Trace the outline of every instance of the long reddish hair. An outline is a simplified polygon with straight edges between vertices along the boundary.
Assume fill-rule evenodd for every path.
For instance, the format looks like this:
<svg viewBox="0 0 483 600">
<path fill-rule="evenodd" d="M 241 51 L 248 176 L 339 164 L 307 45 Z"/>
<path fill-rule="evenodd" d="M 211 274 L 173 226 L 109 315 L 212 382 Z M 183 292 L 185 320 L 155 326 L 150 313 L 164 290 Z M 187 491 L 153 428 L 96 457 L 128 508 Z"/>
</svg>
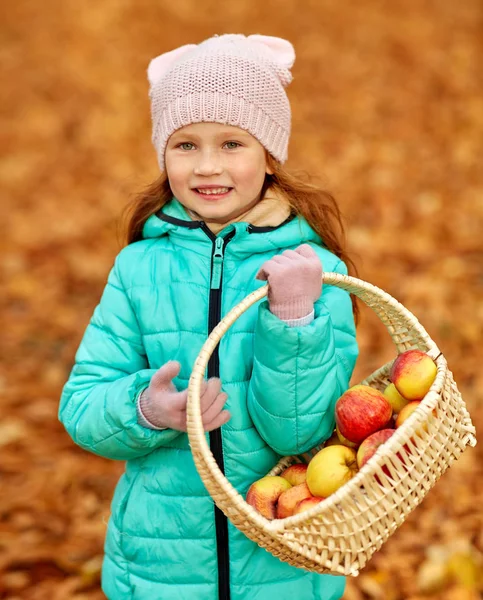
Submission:
<svg viewBox="0 0 483 600">
<path fill-rule="evenodd" d="M 303 217 L 320 237 L 325 247 L 339 258 L 347 265 L 349 274 L 357 276 L 357 267 L 348 253 L 346 248 L 345 231 L 340 210 L 334 197 L 328 192 L 315 184 L 305 181 L 298 175 L 290 173 L 267 152 L 267 164 L 274 174 L 267 174 L 261 192 L 261 197 L 270 188 L 286 197 L 294 213 Z M 124 233 L 128 245 L 142 239 L 142 233 L 143 227 L 148 218 L 160 210 L 172 197 L 172 193 L 166 171 L 157 179 L 140 192 L 126 208 L 123 214 Z M 359 316 L 359 309 L 356 296 L 351 295 L 356 324 Z"/>
</svg>

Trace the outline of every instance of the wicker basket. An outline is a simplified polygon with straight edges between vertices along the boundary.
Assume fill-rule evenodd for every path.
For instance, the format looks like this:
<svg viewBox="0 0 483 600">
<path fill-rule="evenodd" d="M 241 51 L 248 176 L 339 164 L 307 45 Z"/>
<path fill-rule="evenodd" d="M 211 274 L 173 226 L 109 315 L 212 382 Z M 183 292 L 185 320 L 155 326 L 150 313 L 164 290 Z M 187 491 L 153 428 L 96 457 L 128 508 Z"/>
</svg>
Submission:
<svg viewBox="0 0 483 600">
<path fill-rule="evenodd" d="M 252 508 L 222 474 L 209 448 L 200 413 L 200 388 L 210 356 L 226 331 L 249 307 L 267 294 L 267 284 L 253 292 L 229 312 L 211 333 L 197 357 L 189 383 L 187 413 L 188 435 L 196 467 L 205 486 L 216 504 L 233 524 L 249 538 L 283 561 L 300 568 L 320 573 L 356 576 L 372 556 L 404 521 L 408 514 L 419 505 L 427 493 L 467 445 L 476 445 L 475 428 L 444 357 L 413 314 L 388 294 L 376 287 L 359 279 L 334 273 L 324 273 L 323 282 L 342 288 L 356 295 L 375 311 L 388 330 L 399 353 L 416 347 L 428 353 L 437 363 L 437 376 L 430 390 L 419 406 L 367 464 L 346 484 L 318 505 L 302 513 L 285 519 L 267 520 Z M 391 361 L 362 382 L 382 391 L 387 384 Z M 277 475 L 287 466 L 296 462 L 307 462 L 321 447 L 317 447 L 305 455 L 285 457 L 270 471 L 269 475 Z M 397 452 L 404 458 L 404 466 L 397 457 Z M 390 478 L 383 471 L 383 467 L 390 471 Z"/>
</svg>

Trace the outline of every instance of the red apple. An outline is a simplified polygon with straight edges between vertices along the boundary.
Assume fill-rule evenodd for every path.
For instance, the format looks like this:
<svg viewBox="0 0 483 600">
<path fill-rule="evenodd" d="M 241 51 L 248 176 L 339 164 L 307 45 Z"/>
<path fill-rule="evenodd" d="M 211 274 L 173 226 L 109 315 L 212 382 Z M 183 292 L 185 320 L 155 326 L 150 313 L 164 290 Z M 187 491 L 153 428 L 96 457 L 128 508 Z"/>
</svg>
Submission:
<svg viewBox="0 0 483 600">
<path fill-rule="evenodd" d="M 292 487 L 290 483 L 285 479 L 279 476 L 265 476 L 252 484 L 247 492 L 246 501 L 261 514 L 268 519 L 276 519 L 276 504 L 281 494 Z"/>
<path fill-rule="evenodd" d="M 325 498 L 316 497 L 311 495 L 311 497 L 301 500 L 296 506 L 293 512 L 293 516 L 294 515 L 298 514 L 315 506 L 324 500 Z"/>
<path fill-rule="evenodd" d="M 306 474 L 308 465 L 304 463 L 296 463 L 286 468 L 280 475 L 282 477 L 286 479 L 293 486 L 305 483 L 306 479 Z"/>
<path fill-rule="evenodd" d="M 388 440 L 394 433 L 396 429 L 383 429 L 372 434 L 362 442 L 357 453 L 357 463 L 360 470 L 376 452 L 378 448 Z"/>
<path fill-rule="evenodd" d="M 301 483 L 303 484 L 296 485 L 285 491 L 279 496 L 277 505 L 276 518 L 281 519 L 291 516 L 297 504 L 304 499 L 312 497 L 312 495 L 306 483 Z"/>
<path fill-rule="evenodd" d="M 348 440 L 358 445 L 366 438 L 374 432 L 386 427 L 391 420 L 392 412 L 391 406 L 383 393 L 376 389 L 365 385 L 355 385 L 346 391 L 337 401 L 335 407 L 335 415 L 337 427 L 341 435 Z"/>
<path fill-rule="evenodd" d="M 436 377 L 437 371 L 437 366 L 430 356 L 424 352 L 416 349 L 409 350 L 397 356 L 391 368 L 389 379 L 395 386 L 400 394 L 409 401 L 422 400 L 428 392 Z"/>
<path fill-rule="evenodd" d="M 357 462 L 355 450 L 342 445 L 333 445 L 322 449 L 313 457 L 309 463 L 307 473 L 307 484 L 312 495 L 325 498 L 337 490 L 354 476 L 357 472 Z"/>
<path fill-rule="evenodd" d="M 374 433 L 363 441 L 357 452 L 357 463 L 360 470 L 372 457 L 376 452 L 379 447 L 383 444 L 393 435 L 396 430 L 394 429 L 383 429 Z M 397 456 L 403 465 L 405 463 L 404 459 L 400 453 L 397 453 Z M 385 466 L 383 466 L 383 472 L 390 477 L 389 469 Z M 381 483 L 379 478 L 376 474 L 376 480 Z M 406 445 L 406 450 L 409 451 L 409 450 Z"/>
<path fill-rule="evenodd" d="M 350 441 L 343 436 L 340 431 L 338 427 L 336 427 L 336 433 L 338 441 L 338 444 L 344 445 L 350 448 L 356 449 L 358 446 L 358 444 Z"/>
</svg>

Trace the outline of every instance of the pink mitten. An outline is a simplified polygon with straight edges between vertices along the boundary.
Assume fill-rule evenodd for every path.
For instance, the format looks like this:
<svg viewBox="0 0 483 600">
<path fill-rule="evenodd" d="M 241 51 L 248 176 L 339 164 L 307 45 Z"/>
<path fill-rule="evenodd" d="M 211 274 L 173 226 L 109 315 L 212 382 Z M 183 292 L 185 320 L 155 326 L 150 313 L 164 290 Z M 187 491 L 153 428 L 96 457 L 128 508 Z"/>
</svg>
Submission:
<svg viewBox="0 0 483 600">
<path fill-rule="evenodd" d="M 187 389 L 179 393 L 171 380 L 180 372 L 180 363 L 176 361 L 168 361 L 153 376 L 149 386 L 141 395 L 139 401 L 139 407 L 143 416 L 151 424 L 159 428 L 168 428 L 183 431 L 187 431 L 186 419 Z M 227 394 L 221 392 L 221 382 L 219 378 L 212 378 L 201 383 L 200 404 L 202 419 L 205 431 L 210 431 L 219 427 L 226 423 L 232 415 L 226 410 L 222 410 L 227 398 Z"/>
<path fill-rule="evenodd" d="M 275 256 L 263 264 L 256 277 L 260 280 L 268 280 L 269 287 L 268 296 L 270 311 L 282 320 L 298 319 L 308 315 L 313 309 L 314 302 L 320 297 L 322 288 L 322 264 L 316 252 L 307 244 L 303 244 L 295 250 L 286 250 L 280 255 Z"/>
</svg>

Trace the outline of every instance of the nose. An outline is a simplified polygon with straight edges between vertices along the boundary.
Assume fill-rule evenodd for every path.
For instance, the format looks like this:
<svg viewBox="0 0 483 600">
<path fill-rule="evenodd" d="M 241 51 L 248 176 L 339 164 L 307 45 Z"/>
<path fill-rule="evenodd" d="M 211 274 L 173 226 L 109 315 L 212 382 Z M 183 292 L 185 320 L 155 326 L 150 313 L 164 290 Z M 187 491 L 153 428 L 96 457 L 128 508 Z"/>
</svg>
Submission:
<svg viewBox="0 0 483 600">
<path fill-rule="evenodd" d="M 206 151 L 199 153 L 199 157 L 195 165 L 194 170 L 194 174 L 204 176 L 218 175 L 222 173 L 223 167 L 218 155 L 214 152 Z"/>
</svg>

